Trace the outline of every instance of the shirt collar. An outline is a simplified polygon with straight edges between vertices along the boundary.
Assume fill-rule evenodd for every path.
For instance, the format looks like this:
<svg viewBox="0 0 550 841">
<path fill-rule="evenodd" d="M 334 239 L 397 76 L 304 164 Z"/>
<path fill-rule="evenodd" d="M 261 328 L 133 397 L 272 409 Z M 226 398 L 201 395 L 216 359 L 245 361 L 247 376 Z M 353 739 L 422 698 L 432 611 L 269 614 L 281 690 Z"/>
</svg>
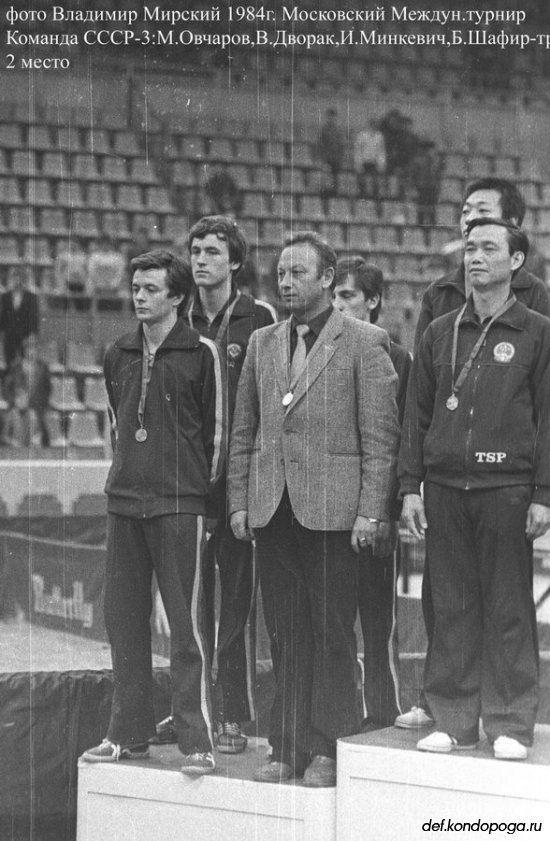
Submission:
<svg viewBox="0 0 550 841">
<path fill-rule="evenodd" d="M 316 316 L 310 321 L 305 322 L 308 326 L 310 331 L 317 337 L 319 336 L 328 319 L 335 309 L 331 305 Z M 291 330 L 295 331 L 298 322 L 293 315 L 291 318 Z"/>
<path fill-rule="evenodd" d="M 521 302 L 515 300 L 514 304 L 505 312 L 496 319 L 495 323 L 504 324 L 518 330 L 523 330 L 525 325 L 527 309 Z M 467 322 L 472 323 L 479 327 L 480 322 L 474 308 L 472 294 L 468 299 L 466 308 L 460 324 Z"/>
</svg>

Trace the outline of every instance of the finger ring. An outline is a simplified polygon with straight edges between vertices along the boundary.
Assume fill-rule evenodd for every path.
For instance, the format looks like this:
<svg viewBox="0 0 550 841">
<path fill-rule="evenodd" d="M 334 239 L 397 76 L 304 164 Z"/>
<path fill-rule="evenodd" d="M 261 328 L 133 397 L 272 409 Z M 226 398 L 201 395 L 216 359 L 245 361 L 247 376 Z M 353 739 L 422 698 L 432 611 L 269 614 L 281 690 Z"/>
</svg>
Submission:
<svg viewBox="0 0 550 841">
<path fill-rule="evenodd" d="M 367 542 L 366 539 L 367 538 L 360 538 L 359 541 L 359 543 L 364 544 Z"/>
</svg>

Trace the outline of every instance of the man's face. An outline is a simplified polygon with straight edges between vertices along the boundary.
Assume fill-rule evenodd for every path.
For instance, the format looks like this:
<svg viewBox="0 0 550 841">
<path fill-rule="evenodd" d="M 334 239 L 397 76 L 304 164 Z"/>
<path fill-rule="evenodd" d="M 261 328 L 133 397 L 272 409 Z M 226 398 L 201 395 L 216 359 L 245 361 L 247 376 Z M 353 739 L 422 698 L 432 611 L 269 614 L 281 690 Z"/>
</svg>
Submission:
<svg viewBox="0 0 550 841">
<path fill-rule="evenodd" d="M 279 259 L 277 271 L 279 291 L 281 299 L 292 313 L 305 320 L 320 313 L 329 301 L 327 291 L 330 287 L 332 278 L 332 272 L 319 273 L 318 262 L 318 256 L 316 250 L 309 243 L 298 243 L 284 248 Z"/>
<path fill-rule="evenodd" d="M 464 260 L 466 275 L 471 285 L 472 289 L 485 290 L 495 289 L 510 284 L 512 272 L 521 266 L 524 260 L 524 255 L 520 251 L 510 255 L 506 228 L 495 225 L 485 225 L 474 228 L 468 236 L 465 247 L 465 255 Z"/>
<path fill-rule="evenodd" d="M 192 273 L 195 283 L 198 287 L 213 289 L 231 282 L 232 273 L 238 269 L 239 263 L 231 262 L 227 242 L 221 239 L 215 234 L 207 234 L 203 239 L 194 238 L 191 243 L 190 252 Z"/>
<path fill-rule="evenodd" d="M 470 222 L 477 218 L 486 217 L 502 219 L 501 196 L 497 190 L 479 190 L 472 193 L 465 201 L 462 209 L 460 223 L 461 231 L 463 239 L 465 239 L 467 228 Z"/>
<path fill-rule="evenodd" d="M 353 275 L 347 275 L 343 282 L 337 284 L 334 289 L 333 294 L 333 303 L 334 307 L 345 315 L 353 317 L 366 322 L 370 321 L 370 311 L 377 305 L 378 297 L 366 298 L 362 290 L 356 287 Z"/>
<path fill-rule="evenodd" d="M 181 295 L 169 297 L 169 290 L 166 277 L 168 272 L 164 267 L 145 270 L 135 270 L 132 281 L 132 296 L 136 314 L 138 321 L 149 326 L 161 324 L 169 321 L 184 297 Z"/>
</svg>

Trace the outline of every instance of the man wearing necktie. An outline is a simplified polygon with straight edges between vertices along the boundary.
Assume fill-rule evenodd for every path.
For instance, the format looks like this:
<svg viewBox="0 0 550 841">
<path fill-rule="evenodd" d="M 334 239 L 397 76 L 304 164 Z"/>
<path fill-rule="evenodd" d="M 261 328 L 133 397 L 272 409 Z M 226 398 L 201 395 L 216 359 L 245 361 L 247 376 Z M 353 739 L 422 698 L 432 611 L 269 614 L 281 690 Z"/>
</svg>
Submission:
<svg viewBox="0 0 550 841">
<path fill-rule="evenodd" d="M 255 540 L 266 623 L 270 638 L 276 685 L 270 725 L 271 760 L 257 770 L 256 780 L 275 783 L 304 773 L 304 784 L 316 787 L 336 784 L 336 739 L 357 732 L 355 615 L 357 608 L 357 566 L 362 550 L 374 544 L 381 520 L 388 520 L 399 432 L 395 397 L 396 375 L 390 360 L 388 336 L 379 328 L 342 315 L 332 307 L 336 253 L 314 233 L 303 231 L 286 242 L 278 264 L 279 292 L 291 315 L 286 321 L 261 329 L 252 335 L 239 383 L 230 448 L 229 483 L 231 522 L 236 537 Z"/>
</svg>

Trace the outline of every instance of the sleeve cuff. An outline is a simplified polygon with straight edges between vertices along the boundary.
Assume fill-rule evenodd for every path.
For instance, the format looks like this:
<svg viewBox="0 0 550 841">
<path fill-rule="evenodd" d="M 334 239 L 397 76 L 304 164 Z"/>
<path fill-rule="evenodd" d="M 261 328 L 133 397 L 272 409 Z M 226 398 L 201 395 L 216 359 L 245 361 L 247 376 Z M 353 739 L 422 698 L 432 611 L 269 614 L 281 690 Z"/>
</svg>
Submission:
<svg viewBox="0 0 550 841">
<path fill-rule="evenodd" d="M 532 502 L 546 506 L 550 507 L 550 486 L 535 486 L 534 493 L 533 492 Z"/>
</svg>

